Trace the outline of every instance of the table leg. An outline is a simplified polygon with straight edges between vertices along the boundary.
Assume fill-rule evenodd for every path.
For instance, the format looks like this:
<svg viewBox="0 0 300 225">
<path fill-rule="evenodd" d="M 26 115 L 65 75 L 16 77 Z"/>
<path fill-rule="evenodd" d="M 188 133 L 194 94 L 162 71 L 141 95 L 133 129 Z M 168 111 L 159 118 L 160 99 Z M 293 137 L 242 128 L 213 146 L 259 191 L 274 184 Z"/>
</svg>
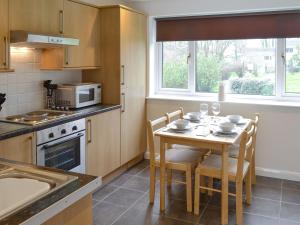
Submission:
<svg viewBox="0 0 300 225">
<path fill-rule="evenodd" d="M 223 145 L 222 148 L 222 190 L 221 209 L 221 224 L 223 225 L 227 225 L 228 223 L 228 147 L 227 145 Z"/>
<path fill-rule="evenodd" d="M 166 168 L 165 159 L 165 144 L 163 139 L 161 137 L 160 139 L 160 210 L 163 211 L 165 210 L 165 172 Z"/>
</svg>

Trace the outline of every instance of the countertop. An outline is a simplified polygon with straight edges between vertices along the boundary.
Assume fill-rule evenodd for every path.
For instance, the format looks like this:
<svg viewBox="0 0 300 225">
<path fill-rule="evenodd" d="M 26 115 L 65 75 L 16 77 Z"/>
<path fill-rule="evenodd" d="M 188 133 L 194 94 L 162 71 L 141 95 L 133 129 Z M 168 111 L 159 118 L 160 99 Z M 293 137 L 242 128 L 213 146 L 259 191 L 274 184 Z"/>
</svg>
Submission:
<svg viewBox="0 0 300 225">
<path fill-rule="evenodd" d="M 51 214 L 56 214 L 55 209 L 58 213 L 93 191 L 101 186 L 101 179 L 97 177 L 93 176 L 70 172 L 65 171 L 52 168 L 48 168 L 39 166 L 2 159 L 0 157 L 0 162 L 6 162 L 13 163 L 17 165 L 32 167 L 42 170 L 51 171 L 60 173 L 73 175 L 79 178 L 58 190 L 31 204 L 11 215 L 1 220 L 0 221 L 0 225 L 14 225 L 18 224 L 27 225 L 40 224 L 51 218 Z"/>
<path fill-rule="evenodd" d="M 38 125 L 33 126 L 29 125 L 23 125 L 12 123 L 4 122 L 0 122 L 0 140 L 2 140 L 14 137 L 32 132 L 33 132 L 45 129 L 54 126 L 68 122 L 83 118 L 106 112 L 117 109 L 121 107 L 120 105 L 104 105 L 100 104 L 102 105 L 97 105 L 83 108 L 72 111 L 72 112 L 76 112 L 76 114 L 72 115 L 59 119 Z"/>
</svg>

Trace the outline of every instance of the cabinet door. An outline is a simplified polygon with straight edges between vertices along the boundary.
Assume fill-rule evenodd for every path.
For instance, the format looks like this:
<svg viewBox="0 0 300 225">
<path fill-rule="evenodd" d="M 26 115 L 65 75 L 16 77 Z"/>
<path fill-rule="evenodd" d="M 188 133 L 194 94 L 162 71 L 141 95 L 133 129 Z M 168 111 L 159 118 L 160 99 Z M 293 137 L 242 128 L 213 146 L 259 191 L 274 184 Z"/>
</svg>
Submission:
<svg viewBox="0 0 300 225">
<path fill-rule="evenodd" d="M 31 134 L 27 134 L 8 139 L 1 141 L 0 142 L 0 158 L 3 158 L 11 160 L 23 162 L 28 163 L 35 163 L 35 156 L 33 153 L 35 149 L 35 137 L 34 133 L 29 133 Z"/>
<path fill-rule="evenodd" d="M 92 175 L 99 176 L 104 176 L 108 174 L 116 169 L 120 166 L 120 109 L 100 114 L 87 118 L 87 148 L 86 152 L 87 166 L 87 173 Z"/>
<path fill-rule="evenodd" d="M 100 20 L 99 9 L 90 6 L 84 5 L 67 0 L 64 0 L 64 31 L 63 29 L 64 36 L 69 36 L 79 38 L 80 42 L 79 46 L 69 47 L 66 48 L 64 58 L 64 67 L 100 67 Z"/>
<path fill-rule="evenodd" d="M 8 0 L 0 0 L 0 43 L 0 70 L 8 68 L 8 48 L 9 50 L 8 41 Z"/>
<path fill-rule="evenodd" d="M 10 30 L 24 30 L 37 33 L 54 34 L 58 34 L 62 33 L 62 20 L 63 0 L 9 0 L 9 6 Z"/>
<path fill-rule="evenodd" d="M 122 9 L 121 12 L 121 22 L 122 26 L 121 39 L 121 59 L 124 64 L 124 84 L 121 88 L 123 93 L 121 97 L 122 101 L 121 128 L 121 160 L 122 164 L 126 163 L 142 153 L 146 150 L 146 127 L 145 123 L 146 117 L 145 107 L 146 87 L 146 17 L 141 14 Z"/>
</svg>

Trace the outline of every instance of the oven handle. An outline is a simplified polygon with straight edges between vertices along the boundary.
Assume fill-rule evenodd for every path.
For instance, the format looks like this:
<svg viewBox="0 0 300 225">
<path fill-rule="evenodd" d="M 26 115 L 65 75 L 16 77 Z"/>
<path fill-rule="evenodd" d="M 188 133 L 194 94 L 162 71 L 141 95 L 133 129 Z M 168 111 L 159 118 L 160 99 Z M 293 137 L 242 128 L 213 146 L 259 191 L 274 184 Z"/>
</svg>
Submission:
<svg viewBox="0 0 300 225">
<path fill-rule="evenodd" d="M 41 150 L 45 149 L 46 150 L 50 148 L 54 147 L 63 143 L 76 139 L 81 137 L 85 135 L 81 133 L 80 133 L 75 137 L 73 137 L 68 139 L 61 142 L 50 145 L 44 145 L 41 149 Z"/>
</svg>

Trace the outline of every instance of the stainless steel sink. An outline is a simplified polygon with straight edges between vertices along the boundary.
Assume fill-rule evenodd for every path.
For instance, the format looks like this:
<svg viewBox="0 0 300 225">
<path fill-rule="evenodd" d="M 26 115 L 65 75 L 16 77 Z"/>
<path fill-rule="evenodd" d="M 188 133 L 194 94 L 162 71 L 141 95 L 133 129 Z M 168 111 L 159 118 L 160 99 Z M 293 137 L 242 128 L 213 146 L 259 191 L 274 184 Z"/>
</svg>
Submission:
<svg viewBox="0 0 300 225">
<path fill-rule="evenodd" d="M 49 190 L 44 193 L 34 197 L 31 199 L 25 202 L 24 201 L 20 204 L 16 203 L 12 209 L 6 212 L 2 216 L 0 213 L 0 220 L 13 213 L 40 199 L 52 193 L 53 192 L 58 190 L 68 184 L 78 179 L 78 177 L 66 174 L 57 173 L 57 172 L 48 171 L 28 166 L 17 165 L 4 162 L 0 162 L 0 181 L 4 178 L 3 183 L 7 183 L 5 178 L 13 178 L 18 179 L 19 183 L 28 179 L 29 179 L 49 184 Z M 18 189 L 22 190 L 22 186 Z M 18 187 L 14 187 L 15 189 Z"/>
</svg>

